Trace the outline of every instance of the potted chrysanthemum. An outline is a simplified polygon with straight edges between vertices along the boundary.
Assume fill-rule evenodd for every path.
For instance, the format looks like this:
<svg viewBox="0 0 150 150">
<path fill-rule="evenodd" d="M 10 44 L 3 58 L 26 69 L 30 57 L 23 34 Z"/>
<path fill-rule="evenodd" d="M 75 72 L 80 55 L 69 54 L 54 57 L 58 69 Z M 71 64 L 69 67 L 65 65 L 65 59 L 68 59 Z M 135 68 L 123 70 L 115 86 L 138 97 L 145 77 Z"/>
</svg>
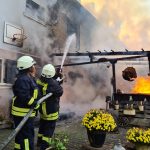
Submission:
<svg viewBox="0 0 150 150">
<path fill-rule="evenodd" d="M 114 131 L 114 130 L 117 126 L 115 121 L 112 115 L 108 112 L 104 110 L 100 109 L 91 109 L 91 110 L 87 112 L 84 116 L 82 120 L 82 125 L 84 125 L 86 127 L 89 141 L 91 146 L 94 147 L 102 147 L 102 146 L 104 143 L 106 135 L 106 132 L 109 132 Z"/>
<path fill-rule="evenodd" d="M 128 129 L 126 135 L 126 139 L 130 142 L 134 143 L 136 147 L 136 150 L 150 150 L 150 128 L 146 129 L 141 128 L 137 127 L 133 127 L 133 128 Z"/>
</svg>

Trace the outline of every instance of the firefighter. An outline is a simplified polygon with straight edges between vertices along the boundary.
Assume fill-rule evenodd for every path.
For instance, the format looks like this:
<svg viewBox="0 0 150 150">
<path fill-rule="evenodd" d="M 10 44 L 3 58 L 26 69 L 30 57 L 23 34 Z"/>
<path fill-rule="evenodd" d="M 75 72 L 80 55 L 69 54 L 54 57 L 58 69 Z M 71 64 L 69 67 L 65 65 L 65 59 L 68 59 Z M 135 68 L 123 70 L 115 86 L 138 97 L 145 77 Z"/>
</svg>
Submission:
<svg viewBox="0 0 150 150">
<path fill-rule="evenodd" d="M 42 96 L 46 95 L 48 93 L 52 93 L 53 95 L 40 105 L 40 124 L 39 128 L 37 145 L 40 146 L 40 150 L 44 150 L 49 147 L 49 144 L 53 135 L 55 129 L 57 118 L 58 120 L 59 114 L 59 105 L 60 97 L 62 96 L 63 92 L 63 88 L 60 86 L 59 81 L 56 80 L 52 77 L 54 77 L 56 72 L 54 67 L 52 64 L 48 64 L 43 67 L 40 79 L 37 80 L 37 84 L 38 84 L 41 95 Z"/>
<path fill-rule="evenodd" d="M 36 72 L 35 63 L 36 65 L 36 63 L 32 57 L 28 56 L 21 56 L 17 61 L 17 68 L 19 73 L 18 74 L 15 82 L 13 86 L 13 91 L 14 95 L 12 103 L 11 113 L 13 116 L 14 124 L 16 128 L 19 125 L 23 118 L 27 114 L 31 107 L 32 108 L 36 107 L 38 108 L 37 102 L 38 92 L 38 87 L 35 80 L 34 79 Z M 22 128 L 16 136 L 15 139 L 15 148 L 13 149 L 17 150 L 19 149 L 22 150 L 34 150 L 34 127 L 33 123 L 36 112 L 34 110 L 30 117 Z"/>
</svg>

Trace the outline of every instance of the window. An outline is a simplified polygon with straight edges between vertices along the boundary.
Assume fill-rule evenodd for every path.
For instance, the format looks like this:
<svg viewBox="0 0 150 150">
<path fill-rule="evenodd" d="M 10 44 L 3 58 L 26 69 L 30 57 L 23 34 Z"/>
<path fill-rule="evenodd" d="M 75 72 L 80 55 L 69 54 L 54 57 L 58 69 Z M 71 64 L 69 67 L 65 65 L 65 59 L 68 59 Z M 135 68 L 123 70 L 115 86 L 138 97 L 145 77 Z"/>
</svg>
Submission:
<svg viewBox="0 0 150 150">
<path fill-rule="evenodd" d="M 45 21 L 45 8 L 41 6 L 35 2 L 31 0 L 26 0 L 26 8 L 24 14 L 26 16 L 36 21 L 41 24 L 45 25 L 46 24 Z"/>
<path fill-rule="evenodd" d="M 76 41 L 77 39 L 76 43 L 76 47 L 78 51 L 80 48 L 80 25 L 73 22 L 68 18 L 67 19 L 67 34 L 70 35 L 74 33 L 76 34 Z"/>
<path fill-rule="evenodd" d="M 17 73 L 16 65 L 16 61 L 12 60 L 8 60 L 8 58 L 5 62 L 5 77 L 4 75 L 5 79 L 4 77 L 4 83 L 6 83 L 13 84 Z"/>
</svg>

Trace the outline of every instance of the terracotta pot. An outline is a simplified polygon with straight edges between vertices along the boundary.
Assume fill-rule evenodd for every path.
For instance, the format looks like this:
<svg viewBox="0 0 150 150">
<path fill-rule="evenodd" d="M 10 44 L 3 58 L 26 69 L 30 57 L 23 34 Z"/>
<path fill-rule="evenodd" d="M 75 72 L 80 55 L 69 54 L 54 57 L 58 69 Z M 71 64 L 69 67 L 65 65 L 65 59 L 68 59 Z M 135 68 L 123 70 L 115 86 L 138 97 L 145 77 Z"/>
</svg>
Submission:
<svg viewBox="0 0 150 150">
<path fill-rule="evenodd" d="M 93 147 L 99 148 L 102 147 L 105 141 L 106 136 L 106 132 L 100 131 L 91 131 L 87 130 L 88 137 L 90 145 Z"/>
<path fill-rule="evenodd" d="M 136 146 L 136 150 L 150 150 L 150 146 L 148 145 L 146 145 L 142 144 L 144 145 L 140 144 L 135 144 Z"/>
</svg>

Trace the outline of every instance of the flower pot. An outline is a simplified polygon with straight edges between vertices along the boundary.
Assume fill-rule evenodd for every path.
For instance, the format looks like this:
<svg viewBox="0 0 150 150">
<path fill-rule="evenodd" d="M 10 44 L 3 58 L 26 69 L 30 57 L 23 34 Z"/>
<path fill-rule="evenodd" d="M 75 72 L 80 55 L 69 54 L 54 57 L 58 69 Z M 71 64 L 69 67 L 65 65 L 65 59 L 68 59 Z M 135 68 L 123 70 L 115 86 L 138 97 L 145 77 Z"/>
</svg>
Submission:
<svg viewBox="0 0 150 150">
<path fill-rule="evenodd" d="M 140 105 L 138 106 L 140 111 L 144 111 L 144 106 L 142 105 Z"/>
<path fill-rule="evenodd" d="M 150 146 L 148 145 L 146 145 L 142 144 L 144 145 L 140 144 L 135 144 L 136 146 L 136 150 L 150 150 Z"/>
<path fill-rule="evenodd" d="M 119 109 L 119 105 L 117 103 L 115 106 L 115 110 L 118 110 Z"/>
<path fill-rule="evenodd" d="M 106 136 L 106 132 L 100 131 L 91 131 L 87 130 L 88 138 L 90 145 L 93 147 L 99 148 L 102 147 L 105 141 Z"/>
</svg>

